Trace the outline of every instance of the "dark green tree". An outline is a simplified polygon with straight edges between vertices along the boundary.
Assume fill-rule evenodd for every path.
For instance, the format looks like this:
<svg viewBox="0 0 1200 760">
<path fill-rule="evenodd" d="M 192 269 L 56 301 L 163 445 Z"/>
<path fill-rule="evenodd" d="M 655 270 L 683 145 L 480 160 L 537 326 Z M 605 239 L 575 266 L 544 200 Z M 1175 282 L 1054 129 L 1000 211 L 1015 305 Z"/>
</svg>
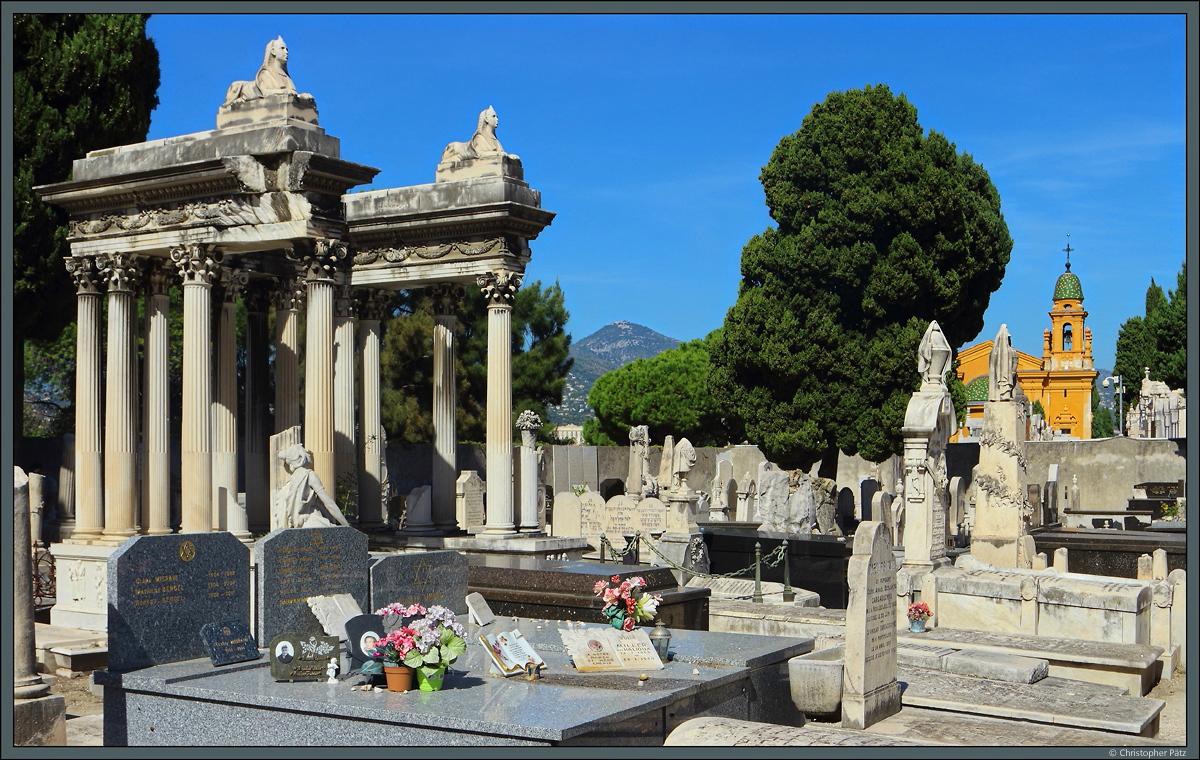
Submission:
<svg viewBox="0 0 1200 760">
<path fill-rule="evenodd" d="M 390 441 L 413 443 L 432 440 L 433 346 L 433 301 L 422 291 L 410 291 L 397 296 L 397 315 L 384 323 L 384 344 L 381 354 L 382 392 L 382 415 Z M 560 403 L 572 360 L 568 356 L 571 336 L 564 331 L 569 316 L 559 284 L 544 288 L 539 281 L 518 289 L 512 310 L 512 397 L 513 419 L 526 408 L 538 413 L 544 424 L 538 439 L 549 442 L 553 425 L 547 421 L 546 406 Z M 457 432 L 460 441 L 482 442 L 486 435 L 487 354 L 487 304 L 477 288 L 467 288 L 458 315 L 456 336 Z"/>
<path fill-rule="evenodd" d="M 83 157 L 88 151 L 143 141 L 149 127 L 151 111 L 158 105 L 159 63 L 157 50 L 145 32 L 146 14 L 18 14 L 13 17 L 14 240 L 13 277 L 14 389 L 25 389 L 25 341 L 34 340 L 56 342 L 75 315 L 74 286 L 62 263 L 68 252 L 65 212 L 42 202 L 32 187 L 70 179 L 71 160 Z M 23 393 L 14 393 L 15 420 L 23 419 Z M 18 448 L 22 429 L 15 430 Z"/>
<path fill-rule="evenodd" d="M 831 94 L 805 118 L 798 132 L 781 140 L 761 175 L 771 216 L 778 225 L 751 239 L 743 249 L 739 298 L 727 315 L 723 332 L 711 347 L 712 389 L 721 404 L 744 420 L 748 437 L 781 467 L 807 467 L 820 458 L 824 475 L 834 472 L 839 449 L 877 462 L 900 449 L 903 416 L 911 393 L 919 386 L 915 352 L 929 320 L 937 320 L 952 347 L 977 336 L 991 295 L 1000 285 L 1013 243 L 1000 210 L 1000 198 L 986 171 L 937 131 L 925 134 L 909 101 L 881 85 Z"/>
<path fill-rule="evenodd" d="M 1099 390 L 1093 385 L 1092 394 L 1092 439 L 1111 438 L 1114 433 L 1114 417 L 1112 411 L 1102 405 Z"/>
<path fill-rule="evenodd" d="M 708 344 L 715 333 L 704 339 L 684 343 L 653 358 L 636 360 L 599 377 L 588 395 L 588 402 L 596 414 L 596 423 L 584 430 L 599 431 L 605 436 L 598 441 L 626 440 L 629 426 L 647 424 L 656 440 L 671 434 L 676 440 L 686 437 L 696 446 L 721 446 L 742 441 L 742 430 L 737 420 L 727 415 L 709 391 L 708 382 L 710 372 Z"/>
<path fill-rule="evenodd" d="M 1124 387 L 1123 406 L 1127 409 L 1137 405 L 1146 368 L 1150 368 L 1150 379 L 1166 382 L 1170 388 L 1186 388 L 1186 261 L 1177 276 L 1177 284 L 1168 297 L 1152 278 L 1145 300 L 1146 315 L 1131 317 L 1124 322 L 1118 335 L 1113 373 L 1122 377 Z"/>
</svg>

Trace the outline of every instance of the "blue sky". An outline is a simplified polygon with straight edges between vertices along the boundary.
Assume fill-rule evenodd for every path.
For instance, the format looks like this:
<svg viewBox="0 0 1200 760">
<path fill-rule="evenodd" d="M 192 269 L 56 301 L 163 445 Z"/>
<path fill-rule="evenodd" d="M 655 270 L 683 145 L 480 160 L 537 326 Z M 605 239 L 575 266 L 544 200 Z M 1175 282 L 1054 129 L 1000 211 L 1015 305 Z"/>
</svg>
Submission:
<svg viewBox="0 0 1200 760">
<path fill-rule="evenodd" d="M 1097 367 L 1111 367 L 1119 326 L 1140 313 L 1151 277 L 1169 291 L 1186 254 L 1185 91 L 1185 16 L 1175 15 L 154 15 L 148 24 L 161 56 L 162 81 L 149 139 L 210 130 L 229 83 L 254 77 L 267 41 L 280 34 L 289 46 L 289 71 L 299 90 L 315 96 L 323 129 L 341 140 L 342 158 L 382 169 L 369 190 L 431 182 L 444 145 L 471 136 L 479 111 L 492 104 L 500 116 L 498 135 L 507 151 L 522 156 L 526 180 L 558 216 L 533 244 L 526 281 L 560 282 L 571 316 L 568 329 L 577 340 L 616 320 L 630 320 L 681 340 L 697 339 L 720 326 L 737 293 L 742 245 L 771 225 L 758 175 L 780 138 L 797 130 L 806 113 L 830 92 L 883 82 L 915 104 L 923 127 L 941 132 L 990 172 L 1015 246 L 1001 287 L 993 296 L 979 341 L 990 338 L 1006 322 L 1016 348 L 1038 355 L 1069 232 L 1072 269 L 1082 280 Z"/>
</svg>

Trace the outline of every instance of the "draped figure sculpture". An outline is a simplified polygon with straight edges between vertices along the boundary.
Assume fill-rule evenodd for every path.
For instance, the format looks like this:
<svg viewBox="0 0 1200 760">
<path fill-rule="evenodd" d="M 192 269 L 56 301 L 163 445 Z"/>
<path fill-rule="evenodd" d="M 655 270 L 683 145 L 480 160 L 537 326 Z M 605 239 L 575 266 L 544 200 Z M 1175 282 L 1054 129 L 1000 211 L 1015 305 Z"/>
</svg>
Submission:
<svg viewBox="0 0 1200 760">
<path fill-rule="evenodd" d="M 278 456 L 291 476 L 277 495 L 277 507 L 284 515 L 284 528 L 297 528 L 331 527 L 335 525 L 349 526 L 348 522 L 334 501 L 328 494 L 316 473 L 311 468 L 313 456 L 300 444 L 294 444 L 279 452 Z"/>
<path fill-rule="evenodd" d="M 988 402 L 1013 400 L 1016 381 L 1017 355 L 1012 346 L 1006 324 L 1002 324 L 995 338 L 989 358 L 989 379 Z"/>
</svg>

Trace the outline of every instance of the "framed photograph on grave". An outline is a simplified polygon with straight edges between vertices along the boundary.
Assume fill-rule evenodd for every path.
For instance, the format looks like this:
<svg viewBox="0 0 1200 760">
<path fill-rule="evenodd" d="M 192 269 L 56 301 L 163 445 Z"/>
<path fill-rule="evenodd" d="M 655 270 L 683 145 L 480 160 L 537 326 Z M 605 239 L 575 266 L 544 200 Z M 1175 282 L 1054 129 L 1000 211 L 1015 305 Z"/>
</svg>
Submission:
<svg viewBox="0 0 1200 760">
<path fill-rule="evenodd" d="M 305 635 L 292 632 L 285 632 L 272 639 L 269 647 L 271 677 L 277 681 L 322 681 L 327 679 L 331 661 L 340 661 L 339 638 L 332 636 Z"/>
<path fill-rule="evenodd" d="M 381 617 L 373 614 L 364 614 L 353 617 L 346 621 L 345 627 L 347 635 L 347 646 L 352 659 L 352 669 L 361 669 L 362 665 L 373 658 L 372 653 L 377 641 L 387 635 L 387 629 Z"/>
</svg>

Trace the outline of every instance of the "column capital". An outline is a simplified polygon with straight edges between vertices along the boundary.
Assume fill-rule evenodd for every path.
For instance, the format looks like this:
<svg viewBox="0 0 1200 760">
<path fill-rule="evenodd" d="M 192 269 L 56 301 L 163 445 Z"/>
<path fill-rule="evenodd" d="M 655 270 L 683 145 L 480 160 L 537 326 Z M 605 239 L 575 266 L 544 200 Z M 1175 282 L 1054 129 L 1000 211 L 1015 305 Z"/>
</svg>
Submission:
<svg viewBox="0 0 1200 760">
<path fill-rule="evenodd" d="M 170 256 L 178 270 L 184 285 L 199 285 L 207 287 L 212 285 L 214 280 L 218 275 L 219 265 L 225 256 L 215 245 L 199 244 L 188 244 L 171 249 Z"/>
<path fill-rule="evenodd" d="M 266 313 L 271 303 L 271 296 L 274 291 L 268 279 L 260 279 L 246 285 L 243 294 L 243 300 L 248 313 Z"/>
<path fill-rule="evenodd" d="M 280 280 L 277 288 L 271 293 L 277 310 L 300 310 L 304 305 L 307 295 L 306 285 L 303 276 L 294 278 L 287 278 Z"/>
<path fill-rule="evenodd" d="M 344 241 L 321 238 L 300 243 L 288 254 L 289 258 L 300 263 L 304 268 L 307 282 L 320 281 L 333 282 L 343 261 L 347 258 L 347 245 Z"/>
<path fill-rule="evenodd" d="M 478 275 L 476 282 L 487 299 L 489 307 L 500 306 L 511 306 L 517 290 L 520 286 L 522 281 L 522 274 L 505 271 L 494 271 Z"/>
<path fill-rule="evenodd" d="M 147 296 L 167 296 L 170 287 L 177 279 L 177 273 L 172 270 L 164 259 L 158 258 L 152 258 L 145 261 L 143 269 L 144 277 L 147 288 Z"/>
<path fill-rule="evenodd" d="M 234 303 L 246 287 L 249 277 L 248 271 L 229 267 L 219 267 L 219 279 L 224 303 Z"/>
<path fill-rule="evenodd" d="M 390 310 L 394 296 L 394 291 L 374 289 L 358 289 L 358 310 L 359 318 L 363 320 L 380 321 Z"/>
<path fill-rule="evenodd" d="M 101 275 L 95 259 L 91 257 L 79 256 L 64 257 L 64 264 L 68 272 L 75 282 L 77 289 L 77 295 L 99 295 Z"/>
<path fill-rule="evenodd" d="M 356 290 L 347 285 L 339 285 L 335 287 L 334 300 L 334 313 L 336 317 L 341 319 L 352 318 L 358 315 L 359 305 Z"/>
<path fill-rule="evenodd" d="M 459 301 L 464 293 L 463 287 L 455 283 L 442 282 L 427 287 L 426 289 L 433 302 L 434 314 L 438 316 L 456 316 L 459 306 Z"/>
<path fill-rule="evenodd" d="M 107 281 L 108 293 L 131 293 L 135 291 L 139 282 L 141 271 L 141 256 L 125 253 L 109 253 L 100 261 L 100 271 Z"/>
</svg>

